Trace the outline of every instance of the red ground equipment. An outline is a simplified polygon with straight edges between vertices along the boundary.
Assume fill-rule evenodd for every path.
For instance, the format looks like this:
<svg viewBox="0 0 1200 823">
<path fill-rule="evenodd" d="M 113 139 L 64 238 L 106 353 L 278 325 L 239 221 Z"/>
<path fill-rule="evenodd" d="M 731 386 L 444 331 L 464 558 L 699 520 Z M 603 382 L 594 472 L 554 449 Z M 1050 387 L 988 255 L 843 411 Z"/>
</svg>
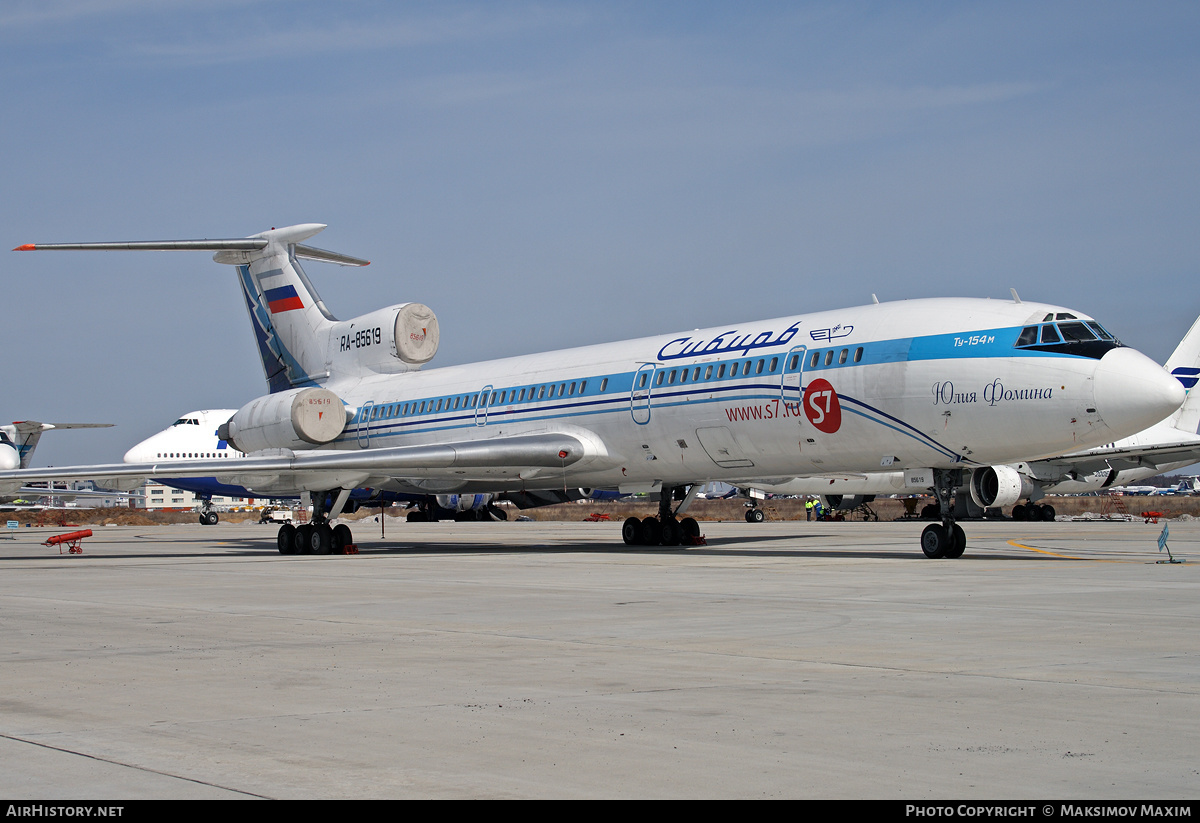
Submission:
<svg viewBox="0 0 1200 823">
<path fill-rule="evenodd" d="M 82 548 L 80 544 L 82 539 L 93 536 L 93 532 L 89 529 L 86 529 L 78 531 L 49 537 L 43 545 L 52 546 L 57 545 L 61 554 L 64 543 L 68 548 L 67 550 L 69 554 L 82 554 Z"/>
</svg>

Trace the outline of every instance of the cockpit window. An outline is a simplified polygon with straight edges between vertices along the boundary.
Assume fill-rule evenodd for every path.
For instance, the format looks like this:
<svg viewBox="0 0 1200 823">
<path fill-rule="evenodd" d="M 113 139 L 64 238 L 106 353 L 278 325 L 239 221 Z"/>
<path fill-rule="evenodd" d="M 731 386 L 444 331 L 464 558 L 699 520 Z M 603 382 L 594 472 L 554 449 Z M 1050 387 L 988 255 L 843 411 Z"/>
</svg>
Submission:
<svg viewBox="0 0 1200 823">
<path fill-rule="evenodd" d="M 13 444 L 6 432 L 0 431 L 0 443 Z"/>
<path fill-rule="evenodd" d="M 1086 341 L 1095 340 L 1096 338 L 1084 323 L 1078 322 L 1066 322 L 1059 324 L 1059 329 L 1063 337 L 1067 342 L 1078 341 Z"/>
<path fill-rule="evenodd" d="M 1124 345 L 1094 321 L 1078 319 L 1067 313 L 1057 313 L 1057 319 L 1064 322 L 1050 322 L 1053 315 L 1048 315 L 1041 324 L 1023 327 L 1015 344 L 1016 348 L 1096 358 L 1101 358 L 1105 352 Z"/>
</svg>

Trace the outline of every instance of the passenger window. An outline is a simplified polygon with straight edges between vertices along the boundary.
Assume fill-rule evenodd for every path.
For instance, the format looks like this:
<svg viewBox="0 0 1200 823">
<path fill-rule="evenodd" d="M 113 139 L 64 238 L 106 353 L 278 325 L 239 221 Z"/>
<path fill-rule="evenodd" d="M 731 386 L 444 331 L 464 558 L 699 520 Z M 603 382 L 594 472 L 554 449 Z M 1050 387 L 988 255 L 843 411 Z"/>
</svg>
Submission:
<svg viewBox="0 0 1200 823">
<path fill-rule="evenodd" d="M 580 382 L 579 389 L 579 394 L 582 395 L 585 393 L 586 389 L 587 381 L 585 380 Z"/>
<path fill-rule="evenodd" d="M 667 380 L 667 384 L 670 385 L 674 384 L 676 376 L 676 370 L 671 370 L 668 376 Z"/>
<path fill-rule="evenodd" d="M 748 375 L 751 369 L 751 361 L 747 360 L 745 363 L 742 372 L 743 376 Z"/>
<path fill-rule="evenodd" d="M 685 383 L 688 379 L 688 373 L 689 375 L 688 369 L 683 369 L 680 373 L 680 383 Z"/>
<path fill-rule="evenodd" d="M 700 367 L 697 366 L 694 370 L 692 376 L 692 381 L 694 382 L 699 379 L 700 371 Z"/>
<path fill-rule="evenodd" d="M 820 356 L 820 351 L 816 351 L 812 353 L 810 361 L 809 368 L 815 368 L 818 364 Z"/>
<path fill-rule="evenodd" d="M 665 373 L 661 370 L 656 374 L 655 385 L 657 386 L 661 386 L 665 377 Z"/>
<path fill-rule="evenodd" d="M 523 388 L 520 391 L 519 397 L 517 401 L 519 403 L 524 402 L 525 398 L 526 390 L 527 389 Z"/>
<path fill-rule="evenodd" d="M 704 381 L 709 381 L 712 376 L 713 368 L 711 365 L 706 367 L 704 377 Z"/>
<path fill-rule="evenodd" d="M 440 412 L 442 409 L 443 403 L 443 399 L 439 398 L 437 402 L 437 407 L 436 411 Z"/>
<path fill-rule="evenodd" d="M 849 353 L 848 349 L 844 349 L 840 352 L 838 361 L 840 365 L 845 364 L 848 358 Z"/>
<path fill-rule="evenodd" d="M 758 375 L 762 374 L 765 364 L 763 358 L 757 361 L 755 369 L 755 374 Z"/>
<path fill-rule="evenodd" d="M 834 354 L 833 350 L 830 350 L 825 354 L 824 365 L 829 367 L 832 363 L 833 355 Z"/>
<path fill-rule="evenodd" d="M 771 359 L 768 371 L 770 373 L 774 373 L 778 364 L 778 358 L 776 357 Z"/>
<path fill-rule="evenodd" d="M 645 388 L 647 380 L 647 374 L 643 372 L 640 376 L 638 384 L 638 388 Z M 602 382 L 602 391 L 605 385 Z"/>
<path fill-rule="evenodd" d="M 858 347 L 855 351 L 854 357 L 853 359 L 855 363 L 861 362 L 863 351 L 863 347 Z"/>
<path fill-rule="evenodd" d="M 608 378 L 603 378 L 599 389 L 600 393 L 604 393 L 606 390 Z"/>
<path fill-rule="evenodd" d="M 719 364 L 717 374 L 717 379 L 723 379 L 725 372 L 725 364 Z"/>
</svg>

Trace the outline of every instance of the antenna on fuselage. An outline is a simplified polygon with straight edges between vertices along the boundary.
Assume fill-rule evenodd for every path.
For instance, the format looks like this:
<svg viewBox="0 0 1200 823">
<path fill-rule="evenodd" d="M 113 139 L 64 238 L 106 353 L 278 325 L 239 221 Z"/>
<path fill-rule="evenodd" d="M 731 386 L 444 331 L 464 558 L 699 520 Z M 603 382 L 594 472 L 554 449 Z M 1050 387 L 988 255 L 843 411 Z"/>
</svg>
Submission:
<svg viewBox="0 0 1200 823">
<path fill-rule="evenodd" d="M 1015 303 L 1019 304 L 1022 302 L 1015 288 L 1010 288 L 1010 292 Z"/>
</svg>

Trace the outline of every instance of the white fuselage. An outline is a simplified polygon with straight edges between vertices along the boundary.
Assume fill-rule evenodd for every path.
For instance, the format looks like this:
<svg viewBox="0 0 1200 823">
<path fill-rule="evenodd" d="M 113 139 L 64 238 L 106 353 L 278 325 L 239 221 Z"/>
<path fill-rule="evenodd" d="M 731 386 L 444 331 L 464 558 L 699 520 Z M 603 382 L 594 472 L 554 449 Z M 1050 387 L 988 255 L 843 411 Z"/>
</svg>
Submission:
<svg viewBox="0 0 1200 823">
<path fill-rule="evenodd" d="M 906 467 L 947 468 L 1018 461 L 1106 443 L 1145 427 L 1174 410 L 1184 398 L 1178 384 L 1149 359 L 1128 348 L 1115 348 L 1099 358 L 1019 350 L 1013 345 L 1023 325 L 1062 310 L 1054 306 L 986 300 L 935 299 L 876 305 L 444 368 L 339 380 L 336 374 L 322 383 L 356 411 L 342 436 L 327 448 L 352 450 L 474 440 L 549 432 L 572 434 L 588 445 L 586 458 L 560 472 L 545 469 L 428 480 L 393 479 L 397 490 L 444 491 L 577 486 L 631 490 L 712 480 L 733 481 Z"/>
</svg>

